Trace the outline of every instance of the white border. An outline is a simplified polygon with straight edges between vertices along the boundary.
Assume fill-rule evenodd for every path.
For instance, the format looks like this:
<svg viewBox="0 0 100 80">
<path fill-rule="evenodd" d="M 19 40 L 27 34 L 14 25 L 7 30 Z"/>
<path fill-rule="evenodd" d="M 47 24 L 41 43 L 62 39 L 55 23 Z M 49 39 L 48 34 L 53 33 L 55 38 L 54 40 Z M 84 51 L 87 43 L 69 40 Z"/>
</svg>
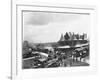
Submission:
<svg viewBox="0 0 100 80">
<path fill-rule="evenodd" d="M 95 73 L 97 71 L 96 68 L 96 46 L 95 48 L 96 44 L 96 38 L 95 34 L 96 36 L 96 31 L 94 26 L 96 26 L 96 9 L 92 7 L 87 7 L 89 9 L 83 9 L 86 8 L 86 7 L 79 7 L 67 6 L 69 5 L 65 6 L 59 5 L 58 8 L 50 5 L 52 7 L 47 7 L 42 4 L 41 7 L 36 6 L 36 4 L 32 6 L 32 3 L 31 6 L 27 6 L 24 4 L 17 4 L 13 3 L 13 7 L 12 12 L 13 12 L 12 17 L 12 79 L 16 79 L 20 80 L 19 79 L 23 80 L 28 79 L 40 78 L 44 78 L 54 76 L 59 76 L 64 75 L 62 76 L 71 75 L 80 75 L 81 72 L 81 75 L 85 74 L 87 75 L 89 73 Z M 57 69 L 59 68 L 39 69 L 22 70 L 21 61 L 22 61 L 21 57 L 23 56 L 21 56 L 22 52 L 21 54 L 22 48 L 21 49 L 22 44 L 21 46 L 22 42 L 21 44 L 22 34 L 21 36 L 22 32 L 22 16 L 21 14 L 22 10 L 34 10 L 39 11 L 37 10 L 46 11 L 67 12 L 85 13 L 89 13 L 91 16 L 91 26 L 90 33 L 91 31 L 90 46 L 90 54 L 91 52 L 90 57 L 91 57 L 90 62 L 90 66 L 88 67 L 78 67 L 62 68 Z M 66 8 L 68 7 L 73 7 L 71 8 Z M 28 5 L 30 5 L 29 3 Z M 17 52 L 16 50 L 17 48 Z"/>
</svg>

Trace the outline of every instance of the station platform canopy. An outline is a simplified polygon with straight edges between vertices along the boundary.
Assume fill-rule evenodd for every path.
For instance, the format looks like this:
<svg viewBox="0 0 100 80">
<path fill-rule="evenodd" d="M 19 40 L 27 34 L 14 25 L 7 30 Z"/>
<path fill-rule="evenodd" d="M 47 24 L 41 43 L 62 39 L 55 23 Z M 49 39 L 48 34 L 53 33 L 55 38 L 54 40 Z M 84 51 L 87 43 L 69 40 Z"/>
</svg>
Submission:
<svg viewBox="0 0 100 80">
<path fill-rule="evenodd" d="M 74 47 L 79 47 L 88 46 L 90 44 L 88 43 L 84 44 L 78 44 Z"/>
<path fill-rule="evenodd" d="M 58 46 L 60 47 L 56 47 L 59 48 L 70 48 L 70 46 Z"/>
</svg>

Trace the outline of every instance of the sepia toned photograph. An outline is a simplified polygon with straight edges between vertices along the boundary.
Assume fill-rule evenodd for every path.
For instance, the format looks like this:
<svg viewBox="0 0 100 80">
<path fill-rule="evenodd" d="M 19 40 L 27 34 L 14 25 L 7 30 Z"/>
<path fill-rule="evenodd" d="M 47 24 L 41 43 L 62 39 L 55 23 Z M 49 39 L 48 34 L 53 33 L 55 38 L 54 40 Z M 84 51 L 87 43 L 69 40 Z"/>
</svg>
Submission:
<svg viewBox="0 0 100 80">
<path fill-rule="evenodd" d="M 23 19 L 22 18 L 23 24 L 23 30 L 22 37 L 23 35 L 22 44 L 22 69 L 35 69 L 50 68 L 67 67 L 79 67 L 88 66 L 90 65 L 89 61 L 90 61 L 90 40 L 90 19 L 90 14 L 88 13 L 82 13 L 64 12 L 59 12 L 41 11 L 23 11 L 22 15 Z"/>
</svg>

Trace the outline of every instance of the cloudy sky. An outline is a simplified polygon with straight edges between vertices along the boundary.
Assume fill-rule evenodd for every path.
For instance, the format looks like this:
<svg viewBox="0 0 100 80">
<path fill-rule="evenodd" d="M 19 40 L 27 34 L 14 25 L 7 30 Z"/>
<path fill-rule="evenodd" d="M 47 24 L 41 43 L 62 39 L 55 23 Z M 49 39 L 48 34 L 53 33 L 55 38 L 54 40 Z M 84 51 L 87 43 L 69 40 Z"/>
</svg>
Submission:
<svg viewBox="0 0 100 80">
<path fill-rule="evenodd" d="M 23 32 L 24 40 L 29 40 L 27 41 L 36 43 L 40 42 L 38 43 L 50 42 L 54 42 L 59 40 L 61 35 L 61 34 L 65 34 L 67 32 L 73 32 L 81 34 L 83 33 L 87 33 L 89 35 L 90 19 L 90 15 L 82 14 L 73 14 L 65 13 L 67 14 L 61 13 L 55 13 L 39 12 L 23 12 L 23 30 L 24 28 Z"/>
</svg>

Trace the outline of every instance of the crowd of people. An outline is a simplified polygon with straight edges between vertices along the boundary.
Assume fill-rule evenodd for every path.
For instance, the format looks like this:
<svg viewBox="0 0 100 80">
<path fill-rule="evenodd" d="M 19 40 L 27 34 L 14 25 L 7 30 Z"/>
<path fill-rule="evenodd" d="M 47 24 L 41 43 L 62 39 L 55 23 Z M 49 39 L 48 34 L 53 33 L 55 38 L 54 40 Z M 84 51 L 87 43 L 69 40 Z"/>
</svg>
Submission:
<svg viewBox="0 0 100 80">
<path fill-rule="evenodd" d="M 57 67 L 63 67 L 72 66 L 74 61 L 75 61 L 79 62 L 78 61 L 82 62 L 82 60 L 85 61 L 86 57 L 89 57 L 89 48 L 87 45 L 86 47 L 74 48 L 66 48 L 62 49 L 58 48 L 52 50 L 42 49 L 37 49 L 29 48 L 27 49 L 27 53 L 25 54 L 23 54 L 23 64 L 24 68 L 42 68 Z M 27 63 L 29 64 L 26 64 Z"/>
</svg>

